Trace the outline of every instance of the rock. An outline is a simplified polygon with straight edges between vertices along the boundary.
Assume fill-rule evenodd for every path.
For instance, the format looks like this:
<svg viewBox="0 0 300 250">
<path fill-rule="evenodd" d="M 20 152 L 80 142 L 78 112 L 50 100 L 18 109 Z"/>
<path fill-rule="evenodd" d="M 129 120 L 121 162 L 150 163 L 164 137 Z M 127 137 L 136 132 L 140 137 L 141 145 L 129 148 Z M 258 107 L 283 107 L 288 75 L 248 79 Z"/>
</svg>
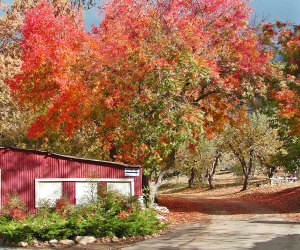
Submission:
<svg viewBox="0 0 300 250">
<path fill-rule="evenodd" d="M 96 242 L 96 238 L 92 236 L 77 236 L 75 239 L 76 242 L 82 245 L 90 244 Z"/>
<path fill-rule="evenodd" d="M 126 241 L 128 239 L 126 237 L 122 237 L 122 240 Z"/>
<path fill-rule="evenodd" d="M 71 246 L 75 244 L 76 243 L 72 240 L 66 239 L 65 240 L 61 240 L 60 239 L 59 244 L 67 246 Z"/>
<path fill-rule="evenodd" d="M 35 239 L 32 241 L 32 245 L 35 247 L 39 247 L 41 245 L 39 241 Z"/>
<path fill-rule="evenodd" d="M 159 215 L 156 215 L 157 220 L 161 221 L 162 222 L 166 222 L 167 220 L 164 216 L 157 214 Z"/>
<path fill-rule="evenodd" d="M 139 205 L 140 203 L 140 207 L 143 211 L 145 209 L 145 205 L 143 196 L 139 196 L 138 199 Z"/>
<path fill-rule="evenodd" d="M 158 204 L 154 203 L 152 208 L 154 208 L 152 209 L 160 213 L 170 213 L 169 209 L 167 207 L 159 206 Z"/>
<path fill-rule="evenodd" d="M 46 241 L 42 243 L 42 246 L 45 247 L 49 247 L 50 245 L 48 241 Z"/>
<path fill-rule="evenodd" d="M 115 243 L 118 242 L 119 242 L 119 240 L 115 235 L 111 240 L 111 242 Z"/>
<path fill-rule="evenodd" d="M 49 241 L 49 244 L 57 244 L 58 242 L 58 240 L 54 239 L 53 239 Z"/>
<path fill-rule="evenodd" d="M 136 235 L 135 240 L 139 241 L 143 240 L 143 236 L 137 236 Z"/>
<path fill-rule="evenodd" d="M 26 242 L 22 242 L 24 241 L 20 242 L 19 241 L 18 246 L 23 247 L 27 247 L 28 245 L 28 243 Z"/>
<path fill-rule="evenodd" d="M 112 241 L 112 239 L 108 237 L 103 237 L 102 239 L 101 237 L 101 242 L 104 243 L 111 243 Z"/>
<path fill-rule="evenodd" d="M 49 241 L 49 245 L 52 247 L 53 247 L 57 246 L 58 242 L 58 241 L 59 240 L 53 239 Z"/>
</svg>

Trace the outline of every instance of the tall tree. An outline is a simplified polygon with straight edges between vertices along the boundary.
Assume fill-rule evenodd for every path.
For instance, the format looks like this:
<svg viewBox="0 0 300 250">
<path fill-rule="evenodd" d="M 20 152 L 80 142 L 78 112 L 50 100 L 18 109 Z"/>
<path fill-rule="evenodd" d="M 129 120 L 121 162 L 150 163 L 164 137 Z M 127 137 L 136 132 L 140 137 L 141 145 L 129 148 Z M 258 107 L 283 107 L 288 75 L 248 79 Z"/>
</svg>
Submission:
<svg viewBox="0 0 300 250">
<path fill-rule="evenodd" d="M 24 25 L 22 27 L 22 73 L 16 76 L 9 84 L 15 96 L 21 104 L 29 105 L 41 114 L 30 127 L 29 135 L 34 138 L 41 138 L 49 131 L 59 131 L 69 136 L 87 123 L 94 123 L 102 137 L 101 146 L 108 154 L 114 148 L 116 160 L 145 166 L 145 172 L 155 192 L 164 174 L 174 166 L 174 156 L 180 145 L 192 138 L 198 137 L 203 127 L 208 135 L 220 130 L 236 111 L 236 107 L 243 108 L 244 104 L 243 96 L 262 94 L 260 90 L 265 88 L 264 77 L 269 76 L 270 68 L 269 61 L 271 54 L 262 45 L 256 33 L 247 23 L 251 11 L 244 0 L 203 0 L 199 1 L 175 0 L 149 2 L 145 0 L 115 0 L 108 3 L 105 8 L 105 17 L 99 27 L 94 27 L 91 35 L 83 31 L 82 20 L 79 11 L 71 10 L 72 15 L 61 12 L 57 13 L 51 4 L 43 0 L 26 12 Z"/>
</svg>

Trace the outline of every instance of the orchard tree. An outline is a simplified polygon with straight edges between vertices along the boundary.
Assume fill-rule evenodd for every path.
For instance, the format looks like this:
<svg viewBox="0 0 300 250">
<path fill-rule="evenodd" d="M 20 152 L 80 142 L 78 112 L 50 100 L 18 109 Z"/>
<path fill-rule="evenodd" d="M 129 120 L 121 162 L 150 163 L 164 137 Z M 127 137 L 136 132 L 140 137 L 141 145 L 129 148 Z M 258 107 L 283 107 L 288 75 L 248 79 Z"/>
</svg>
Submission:
<svg viewBox="0 0 300 250">
<path fill-rule="evenodd" d="M 176 166 L 181 170 L 189 174 L 190 176 L 188 183 L 189 183 L 189 188 L 193 186 L 196 178 L 199 178 L 202 183 L 204 179 L 207 179 L 209 187 L 212 189 L 215 188 L 214 176 L 219 165 L 221 160 L 221 156 L 225 153 L 224 149 L 223 140 L 221 136 L 214 136 L 214 138 L 207 138 L 203 136 L 193 143 L 192 142 L 188 142 L 181 147 L 178 151 L 176 157 Z"/>
<path fill-rule="evenodd" d="M 233 126 L 227 126 L 224 132 L 224 138 L 228 149 L 229 149 L 239 162 L 244 177 L 244 181 L 242 191 L 246 190 L 248 186 L 249 180 L 253 172 L 255 165 L 263 164 L 269 162 L 271 157 L 278 153 L 281 148 L 283 144 L 280 140 L 278 134 L 278 129 L 272 128 L 270 124 L 270 119 L 265 115 L 257 113 L 249 116 L 249 119 L 245 118 L 237 124 Z"/>
<path fill-rule="evenodd" d="M 91 34 L 84 32 L 81 14 L 76 8 L 68 12 L 57 12 L 53 4 L 43 0 L 26 12 L 24 23 L 21 30 L 22 72 L 8 82 L 15 96 L 20 104 L 27 105 L 40 114 L 32 124 L 28 134 L 32 138 L 43 138 L 50 130 L 70 136 L 87 123 L 94 123 L 101 137 L 100 146 L 108 156 L 113 150 L 116 161 L 143 165 L 153 197 L 165 174 L 173 167 L 176 152 L 181 145 L 193 138 L 198 138 L 202 129 L 209 135 L 220 131 L 222 127 L 236 112 L 236 107 L 242 108 L 245 103 L 243 97 L 261 95 L 266 87 L 264 80 L 271 72 L 269 61 L 272 55 L 261 43 L 256 32 L 247 24 L 251 11 L 244 0 L 203 0 L 199 1 L 175 0 L 149 2 L 145 0 L 111 0 L 105 7 L 105 16 L 99 27 L 94 27 Z"/>
</svg>

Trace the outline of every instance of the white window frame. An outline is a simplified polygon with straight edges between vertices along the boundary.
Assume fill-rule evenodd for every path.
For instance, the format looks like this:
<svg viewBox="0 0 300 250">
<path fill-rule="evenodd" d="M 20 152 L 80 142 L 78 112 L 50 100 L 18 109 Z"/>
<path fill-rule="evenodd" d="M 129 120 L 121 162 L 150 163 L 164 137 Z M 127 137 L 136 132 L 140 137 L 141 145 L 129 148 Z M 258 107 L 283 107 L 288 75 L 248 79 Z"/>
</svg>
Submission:
<svg viewBox="0 0 300 250">
<path fill-rule="evenodd" d="M 35 208 L 40 208 L 41 206 L 40 207 L 40 202 L 39 183 L 45 182 L 46 183 L 53 183 L 51 182 L 57 183 L 61 183 L 61 192 L 63 195 L 63 185 L 61 181 L 53 181 L 49 179 L 45 179 L 40 181 L 35 181 Z"/>
<path fill-rule="evenodd" d="M 98 195 L 98 183 L 100 182 L 93 182 L 91 181 L 87 182 L 83 182 L 79 181 L 81 182 L 75 182 L 75 205 L 78 206 L 88 203 L 88 201 L 94 201 L 97 199 Z M 78 188 L 78 184 L 82 183 L 88 184 L 88 189 L 91 188 L 90 190 L 87 190 L 81 187 L 82 188 Z M 78 196 L 79 195 L 79 191 L 88 191 L 88 194 L 84 192 L 84 197 L 80 197 L 82 198 L 80 200 Z M 95 188 L 97 189 L 94 189 Z M 80 201 L 82 202 L 79 202 Z"/>
<path fill-rule="evenodd" d="M 39 208 L 38 202 L 39 200 L 39 196 L 38 198 L 39 192 L 39 182 L 85 182 L 108 182 L 106 183 L 113 182 L 129 182 L 130 184 L 131 190 L 131 194 L 129 194 L 133 196 L 135 195 L 134 188 L 134 178 L 36 178 L 35 181 L 35 208 Z"/>
<path fill-rule="evenodd" d="M 108 189 L 108 184 L 117 183 L 123 183 L 127 184 L 130 182 L 107 182 L 107 190 L 110 191 L 115 191 L 121 194 L 121 195 L 130 196 L 132 193 L 132 187 L 130 184 L 130 189 L 128 194 L 123 194 L 118 190 L 113 189 L 109 190 Z"/>
</svg>

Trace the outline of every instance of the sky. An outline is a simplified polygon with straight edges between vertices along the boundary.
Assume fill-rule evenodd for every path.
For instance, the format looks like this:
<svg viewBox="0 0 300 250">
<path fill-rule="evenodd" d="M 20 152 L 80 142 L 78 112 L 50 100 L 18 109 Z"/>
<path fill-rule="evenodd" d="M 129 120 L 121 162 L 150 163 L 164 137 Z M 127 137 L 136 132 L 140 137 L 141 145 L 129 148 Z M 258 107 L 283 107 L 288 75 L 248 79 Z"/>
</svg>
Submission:
<svg viewBox="0 0 300 250">
<path fill-rule="evenodd" d="M 279 20 L 284 21 L 288 20 L 300 24 L 300 0 L 250 0 L 250 6 L 252 6 L 254 10 L 254 14 L 257 16 L 258 20 L 262 18 L 267 18 L 267 21 L 272 21 Z M 85 18 L 86 26 L 87 31 L 92 24 L 98 25 L 99 21 L 96 10 L 91 10 L 86 13 Z M 12 2 L 12 0 L 2 0 L 2 2 Z M 99 0 L 102 2 L 105 0 Z"/>
<path fill-rule="evenodd" d="M 267 17 L 267 20 L 270 21 L 279 20 L 284 21 L 288 20 L 300 24 L 300 0 L 252 0 L 250 4 L 254 9 L 254 13 L 258 15 L 260 17 Z"/>
<path fill-rule="evenodd" d="M 285 21 L 289 20 L 290 21 L 300 24 L 300 0 L 250 0 L 250 5 L 254 11 L 253 15 L 257 17 L 258 19 L 265 18 L 270 22 L 278 20 Z M 98 18 L 94 10 L 87 12 L 85 17 L 86 23 L 86 28 L 90 27 L 93 24 L 98 24 L 99 22 Z"/>
</svg>

